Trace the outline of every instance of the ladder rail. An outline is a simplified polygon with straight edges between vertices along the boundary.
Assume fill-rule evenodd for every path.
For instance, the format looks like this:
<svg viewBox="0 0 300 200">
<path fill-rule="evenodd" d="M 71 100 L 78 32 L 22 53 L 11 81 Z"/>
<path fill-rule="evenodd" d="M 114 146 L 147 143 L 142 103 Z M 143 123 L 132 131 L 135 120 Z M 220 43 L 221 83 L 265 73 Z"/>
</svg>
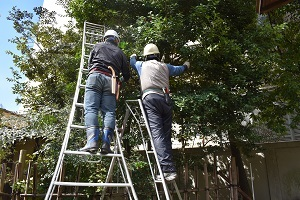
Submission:
<svg viewBox="0 0 300 200">
<path fill-rule="evenodd" d="M 182 200 L 182 198 L 180 194 L 180 192 L 177 185 L 175 180 L 171 181 L 173 182 L 173 186 L 174 186 L 176 192 L 179 199 L 180 200 Z"/>
</svg>

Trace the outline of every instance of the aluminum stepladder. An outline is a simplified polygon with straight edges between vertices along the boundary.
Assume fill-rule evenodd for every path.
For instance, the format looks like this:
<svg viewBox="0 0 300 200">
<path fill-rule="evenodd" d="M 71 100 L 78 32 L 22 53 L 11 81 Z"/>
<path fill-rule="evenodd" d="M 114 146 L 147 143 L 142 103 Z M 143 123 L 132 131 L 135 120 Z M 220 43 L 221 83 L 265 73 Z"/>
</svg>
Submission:
<svg viewBox="0 0 300 200">
<path fill-rule="evenodd" d="M 182 200 L 179 189 L 178 188 L 175 180 L 168 182 L 163 178 L 157 179 L 157 174 L 159 177 L 163 177 L 163 173 L 158 160 L 157 153 L 154 147 L 153 141 L 148 122 L 144 109 L 141 99 L 136 99 L 138 100 L 127 100 L 126 103 L 126 114 L 124 120 L 128 119 L 128 115 L 132 114 L 135 121 L 138 124 L 139 128 L 138 128 L 141 135 L 143 148 L 145 151 L 147 159 L 150 169 L 151 175 L 153 179 L 156 195 L 158 200 L 163 199 L 170 200 L 174 199 L 169 189 L 168 185 L 172 185 L 177 195 L 177 199 Z M 148 138 L 146 138 L 143 134 L 143 126 L 145 126 L 148 134 Z M 163 192 L 159 191 L 159 187 L 161 183 L 163 190 Z M 150 142 L 151 147 L 149 148 L 147 141 Z"/>
<path fill-rule="evenodd" d="M 89 57 L 90 50 L 92 50 L 94 44 L 102 40 L 105 30 L 105 26 L 100 25 L 87 22 L 85 22 L 84 25 L 81 60 L 76 89 L 70 114 L 69 119 L 60 153 L 52 179 L 45 197 L 45 199 L 49 200 L 53 198 L 55 189 L 63 186 L 66 187 L 102 187 L 103 189 L 101 199 L 105 199 L 106 188 L 125 188 L 130 199 L 138 199 L 129 173 L 122 149 L 121 143 L 121 139 L 123 132 L 119 133 L 117 127 L 115 130 L 116 133 L 113 141 L 114 145 L 114 153 L 110 153 L 105 155 L 99 153 L 93 154 L 87 152 L 83 152 L 76 150 L 68 150 L 68 144 L 72 129 L 73 130 L 85 130 L 85 126 L 81 124 L 74 124 L 74 116 L 78 109 L 83 109 L 83 103 L 78 102 L 80 93 L 81 94 L 83 93 L 79 91 L 84 91 L 85 85 L 84 74 L 87 74 L 87 61 Z M 60 181 L 60 178 L 63 174 L 62 170 L 65 157 L 65 155 L 72 156 L 92 157 L 100 160 L 104 157 L 112 158 L 105 182 L 100 183 L 80 182 L 75 181 L 73 182 L 68 182 Z M 118 162 L 118 166 L 122 176 L 123 182 L 111 182 L 113 174 L 113 170 L 116 162 Z M 95 162 L 94 160 L 89 162 Z"/>
</svg>

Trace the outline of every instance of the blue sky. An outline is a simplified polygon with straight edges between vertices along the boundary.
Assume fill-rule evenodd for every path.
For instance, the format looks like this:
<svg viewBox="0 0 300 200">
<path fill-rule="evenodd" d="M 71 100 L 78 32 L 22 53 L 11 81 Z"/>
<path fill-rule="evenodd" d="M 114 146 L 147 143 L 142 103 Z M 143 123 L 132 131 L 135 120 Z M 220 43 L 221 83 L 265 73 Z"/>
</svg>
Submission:
<svg viewBox="0 0 300 200">
<path fill-rule="evenodd" d="M 21 11 L 25 10 L 29 12 L 33 13 L 33 8 L 39 6 L 43 5 L 44 0 L 0 0 L 0 71 L 0 103 L 2 107 L 10 111 L 19 111 L 20 105 L 15 104 L 16 95 L 12 93 L 12 89 L 13 83 L 7 81 L 7 77 L 12 78 L 12 74 L 10 68 L 11 67 L 15 68 L 12 60 L 13 60 L 11 56 L 5 53 L 8 49 L 9 50 L 15 53 L 19 53 L 16 49 L 15 45 L 7 41 L 13 38 L 18 35 L 14 30 L 12 22 L 6 19 L 9 13 L 13 6 L 17 6 Z"/>
</svg>

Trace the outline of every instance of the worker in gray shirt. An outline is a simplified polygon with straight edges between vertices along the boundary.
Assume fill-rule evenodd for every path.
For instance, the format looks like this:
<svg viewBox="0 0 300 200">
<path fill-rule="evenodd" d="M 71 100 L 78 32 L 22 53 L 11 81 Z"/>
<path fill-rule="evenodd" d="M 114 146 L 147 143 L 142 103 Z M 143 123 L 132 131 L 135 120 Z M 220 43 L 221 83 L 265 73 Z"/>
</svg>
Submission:
<svg viewBox="0 0 300 200">
<path fill-rule="evenodd" d="M 136 54 L 130 55 L 130 65 L 138 74 L 140 78 L 143 105 L 148 121 L 155 148 L 157 152 L 158 158 L 164 177 L 166 181 L 173 181 L 177 176 L 176 169 L 173 160 L 171 136 L 172 120 L 172 105 L 169 93 L 169 77 L 172 76 L 180 75 L 190 67 L 190 63 L 186 62 L 180 66 L 176 66 L 160 62 L 160 53 L 158 47 L 154 44 L 150 43 L 145 46 L 144 51 L 144 55 L 145 61 L 136 61 Z"/>
</svg>

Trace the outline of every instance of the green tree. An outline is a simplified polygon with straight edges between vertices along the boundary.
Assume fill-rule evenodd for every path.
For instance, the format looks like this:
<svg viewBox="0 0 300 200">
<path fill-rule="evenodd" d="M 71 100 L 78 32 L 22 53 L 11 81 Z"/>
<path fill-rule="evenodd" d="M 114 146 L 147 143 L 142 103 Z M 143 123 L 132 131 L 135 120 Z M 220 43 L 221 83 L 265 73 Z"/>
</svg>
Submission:
<svg viewBox="0 0 300 200">
<path fill-rule="evenodd" d="M 273 89 L 269 91 L 269 102 L 276 102 L 272 109 L 267 109 L 266 112 L 262 113 L 261 117 L 265 119 L 271 116 L 283 116 L 286 114 L 290 114 L 293 118 L 291 126 L 294 128 L 299 125 L 300 119 L 299 91 L 300 85 L 299 81 L 300 69 L 300 54 L 299 50 L 300 38 L 300 29 L 299 25 L 300 3 L 295 1 L 287 5 L 268 14 L 268 23 L 271 24 L 272 30 L 275 34 L 275 46 L 272 53 L 277 55 L 277 59 L 269 78 Z M 277 126 L 273 121 L 269 121 L 270 126 Z"/>
<path fill-rule="evenodd" d="M 171 78 L 173 97 L 175 101 L 174 122 L 180 125 L 180 132 L 176 136 L 185 144 L 186 140 L 198 134 L 205 136 L 222 146 L 229 145 L 232 155 L 236 157 L 239 170 L 241 187 L 246 193 L 250 194 L 250 189 L 248 183 L 241 156 L 254 149 L 256 142 L 262 139 L 254 130 L 258 126 L 264 126 L 278 134 L 285 134 L 283 115 L 293 114 L 295 126 L 299 121 L 299 85 L 297 81 L 299 76 L 299 19 L 299 3 L 295 2 L 273 12 L 265 20 L 261 20 L 255 12 L 255 1 L 229 0 L 200 1 L 169 0 L 165 1 L 149 0 L 95 1 L 69 0 L 64 2 L 70 16 L 74 17 L 78 23 L 77 28 L 81 29 L 84 21 L 106 25 L 109 28 L 116 28 L 122 37 L 121 47 L 128 56 L 132 53 L 141 54 L 143 48 L 149 41 L 157 44 L 165 61 L 175 64 L 181 64 L 188 59 L 192 62 L 192 70 L 180 77 Z M 52 14 L 40 8 L 35 10 L 42 16 L 49 16 L 40 21 L 51 26 L 39 26 L 30 22 L 31 14 L 15 9 L 11 16 L 14 21 L 15 27 L 23 35 L 13 40 L 22 52 L 22 56 L 14 55 L 14 61 L 21 72 L 31 80 L 41 84 L 37 87 L 30 87 L 26 84 L 19 82 L 20 74 L 14 71 L 15 91 L 22 96 L 21 102 L 27 104 L 36 110 L 46 105 L 53 109 L 66 107 L 70 101 L 70 96 L 74 91 L 76 69 L 78 69 L 80 53 L 79 37 L 70 26 L 70 32 L 64 33 L 52 27 L 54 18 Z M 121 94 L 123 98 L 119 105 L 121 106 L 125 98 L 136 98 L 138 91 L 135 86 L 139 84 L 136 76 L 133 72 L 133 77 Z M 33 48 L 28 48 L 28 39 L 33 39 L 39 42 L 41 50 L 37 51 Z M 44 127 L 52 125 L 48 120 Z M 74 48 L 64 48 L 71 44 Z M 196 44 L 188 46 L 188 42 Z M 251 117 L 251 121 L 247 121 L 247 117 Z M 125 110 L 121 107 L 119 113 Z M 60 148 L 53 148 L 56 152 Z"/>
<path fill-rule="evenodd" d="M 21 35 L 9 40 L 16 45 L 21 54 L 9 51 L 8 54 L 12 55 L 14 64 L 19 70 L 13 69 L 13 78 L 8 79 L 16 83 L 13 89 L 14 93 L 20 94 L 21 98 L 16 101 L 34 110 L 46 105 L 52 107 L 61 108 L 70 103 L 73 94 L 77 76 L 77 71 L 80 59 L 80 48 L 81 50 L 80 36 L 72 26 L 67 27 L 69 28 L 65 33 L 60 29 L 55 27 L 55 12 L 50 12 L 43 8 L 39 7 L 34 9 L 35 13 L 39 16 L 39 23 L 32 22 L 33 14 L 26 11 L 21 11 L 14 6 L 7 20 L 13 21 L 15 30 Z M 22 82 L 22 73 L 26 77 L 28 81 Z"/>
<path fill-rule="evenodd" d="M 40 168 L 46 169 L 42 179 L 46 184 L 49 180 L 57 159 L 60 150 L 70 108 L 74 94 L 81 54 L 81 44 L 80 40 L 81 36 L 72 24 L 68 24 L 68 30 L 65 32 L 56 27 L 55 12 L 50 12 L 46 9 L 41 7 L 34 8 L 34 12 L 39 18 L 39 22 L 35 23 L 32 21 L 34 14 L 27 11 L 21 11 L 17 7 L 13 7 L 8 18 L 13 22 L 15 30 L 20 34 L 9 41 L 16 44 L 18 52 L 7 52 L 13 57 L 13 61 L 16 68 L 12 68 L 13 78 L 8 79 L 14 83 L 13 92 L 20 95 L 21 99 L 17 99 L 17 102 L 23 104 L 26 110 L 26 114 L 22 122 L 27 125 L 21 129 L 15 128 L 9 128 L 2 126 L 0 130 L 2 139 L 5 143 L 2 147 L 14 145 L 18 141 L 26 140 L 27 138 L 43 140 L 42 146 L 36 149 L 33 159 L 43 164 Z M 77 140 L 77 146 L 81 145 L 79 140 Z M 26 80 L 24 81 L 24 75 Z"/>
<path fill-rule="evenodd" d="M 254 130 L 254 127 L 263 125 L 279 134 L 285 133 L 283 116 L 288 113 L 297 113 L 299 89 L 297 81 L 299 66 L 298 46 L 299 42 L 299 28 L 295 24 L 298 20 L 283 21 L 283 16 L 290 12 L 299 17 L 297 2 L 279 10 L 276 18 L 277 23 L 272 22 L 273 27 L 268 20 L 261 21 L 255 11 L 255 1 L 228 0 L 204 1 L 186 1 L 174 0 L 162 1 L 150 0 L 142 1 L 130 1 L 127 6 L 120 8 L 130 10 L 132 4 L 139 6 L 137 10 L 144 10 L 140 16 L 136 13 L 130 13 L 132 20 L 118 20 L 118 15 L 110 15 L 109 19 L 102 17 L 96 17 L 100 24 L 105 23 L 124 31 L 125 51 L 130 53 L 141 53 L 143 46 L 151 41 L 157 44 L 165 61 L 180 64 L 186 59 L 190 59 L 193 68 L 183 77 L 172 79 L 171 88 L 176 103 L 174 121 L 181 126 L 181 131 L 178 137 L 183 141 L 199 133 L 212 139 L 223 146 L 229 140 L 232 155 L 236 157 L 239 169 L 242 189 L 247 193 L 251 192 L 247 181 L 240 152 L 246 153 L 253 150 L 255 143 L 262 139 Z M 98 14 L 104 16 L 106 12 L 98 12 L 92 8 L 95 2 L 83 2 L 75 1 L 69 1 L 71 15 L 79 21 L 89 20 Z M 116 11 L 118 1 L 111 1 L 113 5 L 108 7 L 109 12 Z M 108 5 L 106 1 L 98 1 L 97 8 Z M 190 41 L 195 42 L 197 45 L 189 46 L 185 45 Z M 245 122 L 250 114 L 251 123 Z M 292 35 L 291 39 L 287 39 L 287 35 Z M 270 86 L 277 86 L 271 91 Z M 91 9 L 89 13 L 85 11 Z M 260 111 L 258 115 L 256 110 Z"/>
</svg>

